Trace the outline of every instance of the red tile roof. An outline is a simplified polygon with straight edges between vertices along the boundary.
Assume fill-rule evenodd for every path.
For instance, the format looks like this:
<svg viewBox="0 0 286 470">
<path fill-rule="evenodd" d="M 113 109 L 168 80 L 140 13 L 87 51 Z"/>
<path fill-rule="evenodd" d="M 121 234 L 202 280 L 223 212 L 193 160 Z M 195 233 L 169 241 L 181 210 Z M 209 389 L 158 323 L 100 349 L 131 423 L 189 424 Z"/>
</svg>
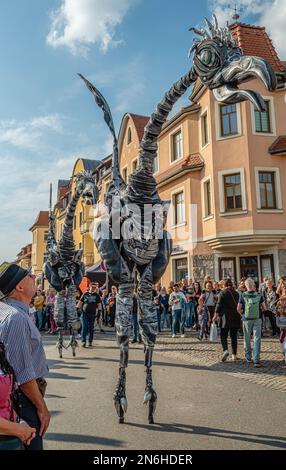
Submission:
<svg viewBox="0 0 286 470">
<path fill-rule="evenodd" d="M 49 220 L 49 212 L 47 211 L 40 211 L 36 219 L 36 220 L 32 226 L 29 230 L 32 231 L 35 227 L 40 226 L 48 226 Z"/>
<path fill-rule="evenodd" d="M 137 133 L 139 141 L 140 143 L 142 139 L 144 134 L 144 129 L 148 122 L 150 118 L 147 116 L 138 115 L 130 113 L 130 115 L 133 120 Z"/>
<path fill-rule="evenodd" d="M 159 184 L 168 179 L 174 176 L 178 173 L 189 170 L 201 169 L 204 165 L 204 162 L 200 154 L 193 154 L 188 157 L 182 161 L 178 162 L 178 163 L 173 165 L 165 171 L 160 173 L 154 177 L 156 178 L 158 184 Z"/>
<path fill-rule="evenodd" d="M 23 259 L 23 258 L 27 257 L 31 257 L 32 251 L 32 244 L 29 244 L 27 245 L 21 249 L 17 256 L 17 260 Z"/>
<path fill-rule="evenodd" d="M 260 57 L 266 60 L 271 64 L 275 71 L 285 71 L 285 67 L 280 60 L 273 44 L 266 31 L 265 27 L 261 27 L 247 24 L 240 23 L 236 23 L 230 26 L 230 28 L 233 36 L 238 40 L 238 45 L 242 48 L 244 55 L 251 55 Z"/>
<path fill-rule="evenodd" d="M 269 153 L 272 154 L 282 154 L 286 153 L 286 135 L 282 135 L 284 136 L 279 136 L 269 148 Z"/>
</svg>

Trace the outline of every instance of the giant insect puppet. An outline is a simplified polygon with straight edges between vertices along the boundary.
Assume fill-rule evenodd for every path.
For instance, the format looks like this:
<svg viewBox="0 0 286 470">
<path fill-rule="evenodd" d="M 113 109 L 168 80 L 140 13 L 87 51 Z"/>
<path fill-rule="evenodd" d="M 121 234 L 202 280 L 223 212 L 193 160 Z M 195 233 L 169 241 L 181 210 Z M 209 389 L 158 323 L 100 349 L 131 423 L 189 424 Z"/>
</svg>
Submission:
<svg viewBox="0 0 286 470">
<path fill-rule="evenodd" d="M 75 191 L 68 205 L 67 209 L 61 237 L 58 244 L 55 238 L 54 231 L 54 217 L 51 210 L 51 199 L 50 201 L 49 230 L 47 244 L 47 249 L 48 257 L 44 267 L 44 273 L 50 284 L 57 292 L 55 306 L 55 319 L 59 333 L 59 340 L 57 346 L 59 350 L 60 357 L 62 357 L 62 349 L 71 346 L 74 355 L 75 357 L 76 340 L 75 336 L 79 325 L 76 307 L 76 299 L 77 287 L 81 282 L 84 275 L 85 267 L 82 261 L 82 250 L 76 251 L 73 235 L 73 231 L 75 212 L 77 205 L 82 197 L 83 204 L 92 205 L 95 209 L 98 198 L 98 190 L 92 172 L 84 171 L 79 173 L 75 176 L 76 184 Z M 70 343 L 65 347 L 63 343 L 63 332 L 65 328 L 69 329 L 71 333 Z"/>
<path fill-rule="evenodd" d="M 144 403 L 148 403 L 148 421 L 153 424 L 157 398 L 152 381 L 152 356 L 157 334 L 157 316 L 152 297 L 152 285 L 160 280 L 167 266 L 171 251 L 171 241 L 164 229 L 169 204 L 161 200 L 153 174 L 153 163 L 157 153 L 157 139 L 175 103 L 185 92 L 189 86 L 199 79 L 214 92 L 215 99 L 224 104 L 231 104 L 248 100 L 252 102 L 258 110 L 263 111 L 265 107 L 262 97 L 256 91 L 240 89 L 239 85 L 243 82 L 255 78 L 261 79 L 267 89 L 274 92 L 276 85 L 276 77 L 270 65 L 260 57 L 244 56 L 228 28 L 220 28 L 214 15 L 214 22 L 206 21 L 206 29 L 191 28 L 200 38 L 195 40 L 190 52 L 193 57 L 192 69 L 171 87 L 157 107 L 145 128 L 139 154 L 139 166 L 130 177 L 127 185 L 120 175 L 118 155 L 118 145 L 111 112 L 106 100 L 90 82 L 80 75 L 95 98 L 97 105 L 101 107 L 104 113 L 104 118 L 113 136 L 114 141 L 112 178 L 105 197 L 106 216 L 97 225 L 95 231 L 95 243 L 110 276 L 119 286 L 116 307 L 116 325 L 117 339 L 120 350 L 119 379 L 114 396 L 114 401 L 120 424 L 124 422 L 124 416 L 127 410 L 126 387 L 126 370 L 128 363 L 128 348 L 132 314 L 133 296 L 136 295 L 138 303 L 139 325 L 144 343 L 146 374 L 146 383 Z M 114 221 L 120 221 L 120 230 L 114 227 Z M 146 212 L 152 215 L 145 221 Z M 162 224 L 158 228 L 158 219 Z"/>
</svg>

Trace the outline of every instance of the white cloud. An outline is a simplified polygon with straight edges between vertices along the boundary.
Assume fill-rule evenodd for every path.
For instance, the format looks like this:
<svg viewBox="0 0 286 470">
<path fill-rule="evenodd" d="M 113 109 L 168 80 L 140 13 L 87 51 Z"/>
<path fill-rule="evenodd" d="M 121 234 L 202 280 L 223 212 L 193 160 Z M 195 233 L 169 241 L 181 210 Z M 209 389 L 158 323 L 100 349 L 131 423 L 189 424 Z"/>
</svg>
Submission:
<svg viewBox="0 0 286 470">
<path fill-rule="evenodd" d="M 67 46 L 74 55 L 80 54 L 85 55 L 90 45 L 97 44 L 104 53 L 111 47 L 117 46 L 121 41 L 115 38 L 116 29 L 122 22 L 129 9 L 140 0 L 62 0 L 62 3 L 58 10 L 54 11 L 51 16 L 52 22 L 50 31 L 47 37 L 47 43 L 52 47 Z"/>
<path fill-rule="evenodd" d="M 0 143 L 10 144 L 12 146 L 28 150 L 37 150 L 39 147 L 39 143 L 44 132 L 48 131 L 60 133 L 63 128 L 62 123 L 62 119 L 57 113 L 52 115 L 42 116 L 34 118 L 25 122 L 13 120 L 4 120 L 0 121 Z"/>
<path fill-rule="evenodd" d="M 274 44 L 281 59 L 286 59 L 285 25 L 286 11 L 286 0 L 241 0 L 240 5 L 242 6 L 243 10 L 241 14 L 241 22 L 247 16 L 252 15 L 256 15 L 255 24 L 265 26 L 272 39 Z M 227 21 L 232 22 L 232 11 L 229 7 L 229 0 L 217 0 L 211 3 L 212 9 L 216 14 L 221 24 L 224 25 Z"/>
</svg>

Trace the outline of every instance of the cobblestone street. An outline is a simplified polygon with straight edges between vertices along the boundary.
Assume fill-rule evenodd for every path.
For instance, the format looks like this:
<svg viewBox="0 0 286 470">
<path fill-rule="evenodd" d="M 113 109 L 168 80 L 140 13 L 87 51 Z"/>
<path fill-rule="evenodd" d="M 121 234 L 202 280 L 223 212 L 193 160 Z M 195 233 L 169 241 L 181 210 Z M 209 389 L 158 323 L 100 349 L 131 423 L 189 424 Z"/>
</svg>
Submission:
<svg viewBox="0 0 286 470">
<path fill-rule="evenodd" d="M 268 336 L 262 338 L 261 359 L 262 367 L 256 370 L 252 364 L 247 363 L 244 359 L 243 340 L 240 338 L 238 342 L 238 361 L 232 363 L 231 359 L 224 363 L 221 362 L 221 358 L 222 352 L 220 343 L 210 343 L 209 340 L 198 341 L 196 331 L 191 331 L 191 337 L 182 338 L 178 335 L 174 340 L 169 332 L 158 337 L 157 348 L 163 354 L 172 358 L 176 357 L 190 365 L 199 365 L 211 371 L 219 371 L 256 384 L 286 393 L 286 367 L 282 358 L 281 347 L 278 338 L 272 338 Z"/>
</svg>

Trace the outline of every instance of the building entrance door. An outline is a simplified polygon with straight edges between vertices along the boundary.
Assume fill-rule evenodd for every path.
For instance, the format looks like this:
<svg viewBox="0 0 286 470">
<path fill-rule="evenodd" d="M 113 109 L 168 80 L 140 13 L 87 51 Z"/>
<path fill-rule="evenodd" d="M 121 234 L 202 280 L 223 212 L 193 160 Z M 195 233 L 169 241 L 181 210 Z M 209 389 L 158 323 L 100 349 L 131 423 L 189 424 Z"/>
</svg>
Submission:
<svg viewBox="0 0 286 470">
<path fill-rule="evenodd" d="M 241 278 L 246 278 L 250 277 L 254 279 L 257 283 L 259 281 L 258 264 L 258 257 L 254 256 L 249 256 L 247 257 L 241 257 L 240 260 L 240 274 Z"/>
</svg>

